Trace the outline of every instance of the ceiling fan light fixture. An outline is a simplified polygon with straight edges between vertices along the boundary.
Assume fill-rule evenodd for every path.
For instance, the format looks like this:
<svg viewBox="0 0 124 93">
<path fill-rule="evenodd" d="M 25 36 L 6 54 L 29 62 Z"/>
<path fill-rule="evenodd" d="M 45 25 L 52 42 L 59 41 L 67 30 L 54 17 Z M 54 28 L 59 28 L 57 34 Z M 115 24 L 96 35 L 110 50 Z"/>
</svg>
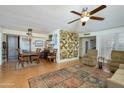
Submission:
<svg viewBox="0 0 124 93">
<path fill-rule="evenodd" d="M 104 18 L 96 16 L 91 16 L 94 14 L 104 9 L 105 7 L 106 9 L 106 5 L 102 5 L 96 8 L 91 11 L 87 11 L 88 8 L 83 8 L 81 13 L 76 11 L 71 11 L 71 13 L 75 14 L 81 17 L 79 18 L 78 18 L 72 21 L 68 22 L 68 24 L 70 24 L 76 21 L 80 20 L 83 27 L 89 19 L 93 20 L 97 20 L 100 21 L 104 20 Z"/>
<path fill-rule="evenodd" d="M 87 22 L 89 20 L 89 16 L 85 16 L 81 18 L 81 22 Z"/>
</svg>

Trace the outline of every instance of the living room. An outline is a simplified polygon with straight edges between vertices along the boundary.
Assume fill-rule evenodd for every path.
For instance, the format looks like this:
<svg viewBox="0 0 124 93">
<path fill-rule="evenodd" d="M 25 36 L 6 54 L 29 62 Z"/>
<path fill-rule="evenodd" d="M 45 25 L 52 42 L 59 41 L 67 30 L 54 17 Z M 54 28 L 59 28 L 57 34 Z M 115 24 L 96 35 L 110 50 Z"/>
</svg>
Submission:
<svg viewBox="0 0 124 93">
<path fill-rule="evenodd" d="M 44 5 L 36 6 L 4 6 L 0 6 L 0 18 L 1 22 L 0 23 L 0 51 L 2 51 L 0 54 L 0 87 L 15 88 L 48 88 L 109 88 L 113 87 L 118 88 L 124 88 L 124 64 L 123 60 L 124 50 L 124 24 L 123 20 L 122 20 L 124 16 L 123 11 L 124 6 L 118 5 L 88 5 L 84 6 L 78 5 L 63 5 L 65 6 L 59 5 L 55 6 L 50 5 L 42 6 Z M 84 25 L 82 21 L 78 21 L 71 24 L 67 24 L 67 23 L 80 17 L 69 11 L 76 11 L 81 12 L 84 7 L 88 8 L 87 12 L 100 7 L 105 7 L 93 16 L 99 16 L 105 18 L 101 20 L 103 21 L 87 19 L 89 20 Z M 41 52 L 36 53 L 38 48 Z M 51 13 L 55 10 L 56 9 L 55 13 Z M 49 55 L 47 51 L 51 52 Z M 22 53 L 24 55 L 19 55 Z M 16 49 L 20 49 L 19 51 Z"/>
</svg>

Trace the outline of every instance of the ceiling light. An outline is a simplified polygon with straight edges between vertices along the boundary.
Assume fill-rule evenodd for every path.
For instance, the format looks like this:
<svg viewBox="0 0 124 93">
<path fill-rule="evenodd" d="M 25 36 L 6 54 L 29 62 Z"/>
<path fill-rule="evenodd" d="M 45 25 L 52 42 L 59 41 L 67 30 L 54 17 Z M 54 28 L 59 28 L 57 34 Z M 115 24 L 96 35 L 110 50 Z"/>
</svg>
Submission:
<svg viewBox="0 0 124 93">
<path fill-rule="evenodd" d="M 27 32 L 28 38 L 30 41 L 32 37 L 32 29 L 28 29 L 28 34 Z"/>
<path fill-rule="evenodd" d="M 89 17 L 87 16 L 85 16 L 81 18 L 81 22 L 87 22 L 89 19 Z"/>
</svg>

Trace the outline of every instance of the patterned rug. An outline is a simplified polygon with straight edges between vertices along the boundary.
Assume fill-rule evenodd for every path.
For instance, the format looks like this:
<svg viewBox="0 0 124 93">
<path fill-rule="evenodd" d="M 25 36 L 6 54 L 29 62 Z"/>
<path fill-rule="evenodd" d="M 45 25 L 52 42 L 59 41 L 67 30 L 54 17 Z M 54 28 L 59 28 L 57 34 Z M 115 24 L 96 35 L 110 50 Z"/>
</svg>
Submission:
<svg viewBox="0 0 124 93">
<path fill-rule="evenodd" d="M 71 67 L 63 68 L 63 69 L 48 73 L 29 79 L 29 86 L 32 88 L 105 88 L 106 86 L 106 79 L 110 77 L 111 77 L 111 73 L 104 72 L 104 71 L 93 67 L 89 67 L 82 64 L 76 64 L 78 65 L 69 66 Z"/>
</svg>

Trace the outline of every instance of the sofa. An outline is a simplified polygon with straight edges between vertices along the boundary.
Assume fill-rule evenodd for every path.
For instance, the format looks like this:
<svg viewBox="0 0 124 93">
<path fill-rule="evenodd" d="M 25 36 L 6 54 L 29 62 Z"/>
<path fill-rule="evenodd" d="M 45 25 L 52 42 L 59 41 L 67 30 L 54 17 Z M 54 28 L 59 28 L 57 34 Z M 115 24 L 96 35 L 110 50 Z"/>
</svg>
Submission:
<svg viewBox="0 0 124 93">
<path fill-rule="evenodd" d="M 119 64 L 124 64 L 124 51 L 119 51 L 113 50 L 111 54 L 111 60 L 109 62 L 109 68 L 111 72 L 115 72 L 119 67 Z"/>
<path fill-rule="evenodd" d="M 93 49 L 88 49 L 87 53 L 82 59 L 84 64 L 90 66 L 95 66 L 97 61 L 97 50 Z"/>
<path fill-rule="evenodd" d="M 118 68 L 117 70 L 111 78 L 107 79 L 107 87 L 110 88 L 124 88 L 124 64 L 120 64 L 119 66 L 119 70 Z"/>
</svg>

